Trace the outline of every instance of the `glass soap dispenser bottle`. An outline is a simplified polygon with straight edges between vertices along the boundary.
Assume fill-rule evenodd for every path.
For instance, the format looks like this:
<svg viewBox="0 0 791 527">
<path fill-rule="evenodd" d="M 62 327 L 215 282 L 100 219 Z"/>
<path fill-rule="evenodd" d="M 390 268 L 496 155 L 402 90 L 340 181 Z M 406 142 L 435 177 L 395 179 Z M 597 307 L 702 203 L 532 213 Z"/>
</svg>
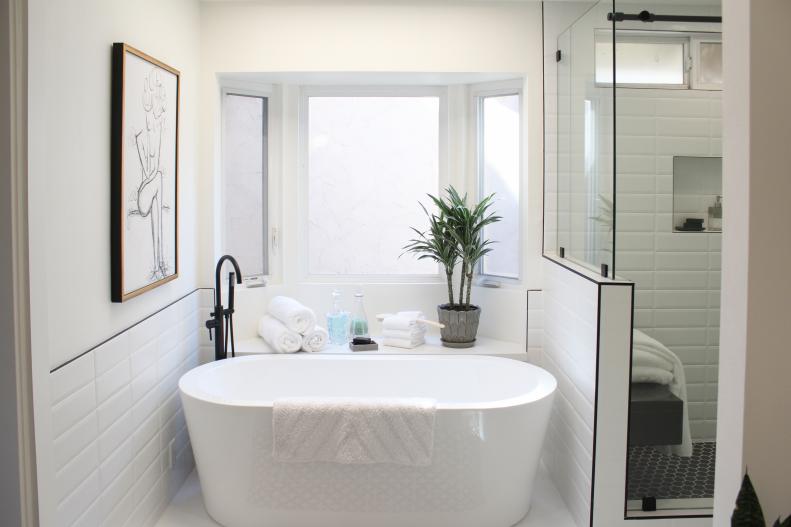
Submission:
<svg viewBox="0 0 791 527">
<path fill-rule="evenodd" d="M 354 305 L 351 317 L 351 326 L 350 331 L 352 340 L 356 337 L 369 337 L 369 326 L 363 303 L 363 292 L 358 290 L 354 295 Z"/>
<path fill-rule="evenodd" d="M 335 289 L 332 294 L 333 304 L 331 311 L 327 313 L 327 325 L 330 342 L 335 345 L 343 345 L 347 343 L 349 339 L 349 311 L 344 311 L 341 307 L 341 290 Z"/>
<path fill-rule="evenodd" d="M 713 231 L 718 232 L 722 231 L 722 196 L 717 195 L 714 205 L 708 208 L 708 222 L 707 226 L 709 231 Z"/>
</svg>

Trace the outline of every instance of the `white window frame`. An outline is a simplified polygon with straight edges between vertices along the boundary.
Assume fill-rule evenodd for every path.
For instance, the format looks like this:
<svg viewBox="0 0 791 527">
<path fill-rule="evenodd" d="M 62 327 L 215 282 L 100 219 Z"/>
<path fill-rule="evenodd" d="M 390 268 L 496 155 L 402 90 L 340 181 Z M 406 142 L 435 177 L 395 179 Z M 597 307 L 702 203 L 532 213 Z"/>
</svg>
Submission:
<svg viewBox="0 0 791 527">
<path fill-rule="evenodd" d="M 448 169 L 449 135 L 448 100 L 448 86 L 386 86 L 355 85 L 351 86 L 301 86 L 298 114 L 299 159 L 298 194 L 299 211 L 298 226 L 299 237 L 298 262 L 301 281 L 311 283 L 341 283 L 364 284 L 411 283 L 441 283 L 446 278 L 437 264 L 437 273 L 425 274 L 390 274 L 372 275 L 350 274 L 311 274 L 309 268 L 309 228 L 307 214 L 309 177 L 308 154 L 309 98 L 314 97 L 437 97 L 439 101 L 439 168 L 437 193 L 442 193 L 449 183 Z M 418 201 L 413 206 L 418 207 Z"/>
<path fill-rule="evenodd" d="M 217 259 L 223 254 L 227 254 L 224 223 L 226 218 L 225 199 L 227 192 L 227 180 L 225 164 L 226 143 L 225 132 L 226 126 L 225 98 L 230 95 L 247 96 L 267 99 L 266 125 L 267 141 L 265 147 L 266 166 L 263 167 L 263 198 L 266 214 L 263 218 L 263 228 L 264 274 L 246 274 L 242 268 L 244 283 L 248 285 L 268 281 L 277 271 L 279 267 L 275 260 L 278 217 L 276 201 L 272 199 L 274 187 L 278 187 L 275 175 L 276 162 L 273 162 L 273 120 L 273 112 L 280 102 L 275 88 L 271 85 L 225 81 L 220 84 L 220 101 L 219 106 L 220 116 L 219 139 L 220 148 L 218 169 L 219 177 L 214 205 L 219 214 L 215 221 L 215 255 Z"/>
<path fill-rule="evenodd" d="M 524 176 L 525 160 L 525 129 L 523 83 L 523 79 L 516 79 L 507 81 L 473 84 L 470 91 L 471 98 L 472 132 L 474 150 L 474 182 L 473 186 L 476 202 L 483 197 L 483 130 L 482 123 L 483 101 L 487 97 L 511 95 L 517 95 L 519 99 L 520 144 L 519 169 L 519 203 L 518 234 L 519 238 L 518 269 L 518 274 L 517 278 L 483 273 L 483 258 L 476 264 L 475 275 L 479 284 L 504 285 L 521 285 L 524 277 L 524 253 L 526 202 L 524 190 L 527 181 Z"/>
</svg>

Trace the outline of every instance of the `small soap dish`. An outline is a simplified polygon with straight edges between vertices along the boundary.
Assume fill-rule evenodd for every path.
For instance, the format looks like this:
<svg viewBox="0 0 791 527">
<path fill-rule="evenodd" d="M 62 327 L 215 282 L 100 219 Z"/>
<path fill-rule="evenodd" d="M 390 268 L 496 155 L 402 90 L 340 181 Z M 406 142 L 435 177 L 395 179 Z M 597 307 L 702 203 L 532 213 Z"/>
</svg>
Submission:
<svg viewBox="0 0 791 527">
<path fill-rule="evenodd" d="M 366 337 L 355 337 L 349 345 L 350 349 L 355 352 L 360 351 L 374 351 L 378 350 L 378 344 L 370 338 Z"/>
</svg>

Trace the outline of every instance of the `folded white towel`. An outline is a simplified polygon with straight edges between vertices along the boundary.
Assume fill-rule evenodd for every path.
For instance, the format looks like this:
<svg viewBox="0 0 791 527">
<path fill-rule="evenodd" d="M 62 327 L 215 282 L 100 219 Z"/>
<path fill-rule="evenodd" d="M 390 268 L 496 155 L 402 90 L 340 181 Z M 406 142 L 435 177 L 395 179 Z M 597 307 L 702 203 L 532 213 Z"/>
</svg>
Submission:
<svg viewBox="0 0 791 527">
<path fill-rule="evenodd" d="M 433 450 L 436 401 L 432 399 L 414 398 L 376 398 L 364 399 L 323 397 L 319 398 L 292 398 L 274 399 L 272 424 L 273 432 L 273 459 L 280 462 L 328 462 L 346 464 L 363 464 L 386 463 L 413 466 L 426 466 L 431 464 Z"/>
<path fill-rule="evenodd" d="M 672 373 L 673 369 L 673 363 L 664 356 L 660 355 L 637 346 L 634 346 L 632 363 L 633 367 L 644 366 L 642 367 L 658 368 Z"/>
<path fill-rule="evenodd" d="M 384 318 L 382 322 L 382 328 L 385 330 L 392 330 L 411 331 L 417 327 L 419 328 L 424 326 L 422 325 L 417 318 L 413 317 L 397 315 L 389 315 Z"/>
<path fill-rule="evenodd" d="M 414 339 L 410 339 L 387 337 L 382 337 L 382 345 L 385 346 L 395 347 L 408 349 L 412 349 L 424 344 L 425 342 L 424 337 L 419 337 Z"/>
<path fill-rule="evenodd" d="M 684 366 L 678 356 L 660 342 L 638 330 L 633 331 L 633 349 L 637 349 L 671 363 L 672 379 L 668 382 L 659 382 L 667 385 L 671 393 L 683 401 L 682 443 L 664 448 L 670 453 L 684 457 L 691 457 L 693 449 L 689 419 L 686 382 Z M 654 371 L 648 372 L 642 369 L 638 370 L 638 375 L 649 374 L 656 378 L 668 378 L 659 373 L 663 368 L 654 368 Z M 633 382 L 656 382 L 654 381 L 639 381 L 635 380 L 634 366 L 632 377 Z"/>
<path fill-rule="evenodd" d="M 422 311 L 400 311 L 396 313 L 397 316 L 409 318 L 418 320 L 426 317 Z"/>
<path fill-rule="evenodd" d="M 308 352 L 317 352 L 323 349 L 326 345 L 329 339 L 329 336 L 327 330 L 320 326 L 315 326 L 313 330 L 310 330 L 302 336 L 302 343 L 301 350 Z"/>
<path fill-rule="evenodd" d="M 292 353 L 298 351 L 302 345 L 302 336 L 295 332 L 290 330 L 281 322 L 277 319 L 269 315 L 265 315 L 259 320 L 258 333 L 271 348 L 277 353 Z"/>
<path fill-rule="evenodd" d="M 415 326 L 412 330 L 406 330 L 384 329 L 381 336 L 388 338 L 409 339 L 422 338 L 426 335 L 426 331 L 424 327 Z"/>
<path fill-rule="evenodd" d="M 316 317 L 314 312 L 293 298 L 282 296 L 276 296 L 270 300 L 268 307 L 269 314 L 279 320 L 290 330 L 298 333 L 303 334 L 315 327 L 316 323 Z"/>
<path fill-rule="evenodd" d="M 652 383 L 664 385 L 669 385 L 673 382 L 674 376 L 673 372 L 664 369 L 648 366 L 640 366 L 632 365 L 632 383 Z"/>
</svg>

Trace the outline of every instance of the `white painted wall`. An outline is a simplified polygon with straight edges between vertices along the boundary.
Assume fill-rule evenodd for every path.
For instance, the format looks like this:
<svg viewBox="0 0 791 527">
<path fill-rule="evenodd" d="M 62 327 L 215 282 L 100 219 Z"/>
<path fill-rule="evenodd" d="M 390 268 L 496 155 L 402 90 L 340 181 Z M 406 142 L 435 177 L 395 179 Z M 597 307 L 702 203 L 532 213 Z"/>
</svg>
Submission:
<svg viewBox="0 0 791 527">
<path fill-rule="evenodd" d="M 724 9 L 724 152 L 724 193 L 740 197 L 738 205 L 725 209 L 727 228 L 723 234 L 723 264 L 721 364 L 719 389 L 718 440 L 714 525 L 728 524 L 744 469 L 748 469 L 769 523 L 780 515 L 791 515 L 791 486 L 787 483 L 791 468 L 791 414 L 788 403 L 791 397 L 788 373 L 791 369 L 787 329 L 791 323 L 791 281 L 788 274 L 788 263 L 791 259 L 791 239 L 783 233 L 791 223 L 791 209 L 787 204 L 791 189 L 787 151 L 791 128 L 791 107 L 788 103 L 787 87 L 791 79 L 791 72 L 776 65 L 786 63 L 791 41 L 787 26 L 791 5 L 781 0 L 755 2 L 724 0 Z"/>
<path fill-rule="evenodd" d="M 197 251 L 196 206 L 198 97 L 199 85 L 199 8 L 195 0 L 125 2 L 101 0 L 58 2 L 31 0 L 29 4 L 29 139 L 30 231 L 32 316 L 34 356 L 55 367 L 196 287 L 195 263 Z M 121 305 L 110 303 L 110 115 L 111 43 L 124 41 L 181 70 L 181 83 L 179 181 L 180 275 L 179 279 Z"/>
<path fill-rule="evenodd" d="M 54 526 L 59 499 L 53 474 L 56 466 L 49 374 L 50 369 L 74 357 L 194 289 L 197 284 L 196 180 L 199 73 L 199 4 L 193 0 L 123 2 L 119 0 L 76 0 L 68 2 L 29 0 L 29 74 L 28 85 L 30 269 L 32 351 L 40 524 Z M 111 45 L 118 41 L 126 42 L 181 70 L 182 87 L 180 113 L 180 278 L 123 304 L 110 303 L 110 117 Z"/>
<path fill-rule="evenodd" d="M 517 298 L 514 303 L 504 300 L 502 310 L 511 320 L 504 332 L 524 341 L 525 289 L 540 287 L 542 161 L 541 6 L 537 3 L 509 4 L 425 2 L 420 4 L 320 2 L 290 3 L 277 1 L 269 3 L 205 3 L 202 7 L 202 113 L 201 210 L 212 211 L 219 186 L 217 124 L 219 120 L 219 74 L 262 72 L 319 72 L 508 73 L 525 78 L 523 106 L 526 116 L 526 179 L 522 187 L 522 201 L 528 212 L 523 220 L 524 264 L 525 279 L 516 289 L 521 295 L 502 291 L 502 298 Z M 296 104 L 299 90 L 288 84 L 274 95 L 282 105 L 282 116 L 273 111 L 272 118 L 284 140 L 273 147 L 273 155 L 280 158 L 279 166 L 270 168 L 270 178 L 277 178 L 270 190 L 279 210 L 269 225 L 280 230 L 281 247 L 274 255 L 274 282 L 294 286 L 304 279 L 298 274 L 300 253 L 300 221 L 297 144 L 288 138 L 296 137 Z M 208 285 L 219 250 L 218 238 L 207 236 L 201 240 L 201 280 Z M 439 302 L 433 287 L 409 286 L 414 303 L 433 307 Z M 465 184 L 466 159 L 460 161 L 449 159 L 451 179 L 458 187 Z M 217 233 L 215 218 L 209 213 L 200 215 L 201 233 Z M 501 298 L 496 291 L 475 291 L 481 301 Z M 372 313 L 387 308 L 386 304 L 371 307 Z M 389 286 L 381 286 L 380 293 L 385 296 Z M 492 302 L 493 311 L 500 302 Z"/>
</svg>

